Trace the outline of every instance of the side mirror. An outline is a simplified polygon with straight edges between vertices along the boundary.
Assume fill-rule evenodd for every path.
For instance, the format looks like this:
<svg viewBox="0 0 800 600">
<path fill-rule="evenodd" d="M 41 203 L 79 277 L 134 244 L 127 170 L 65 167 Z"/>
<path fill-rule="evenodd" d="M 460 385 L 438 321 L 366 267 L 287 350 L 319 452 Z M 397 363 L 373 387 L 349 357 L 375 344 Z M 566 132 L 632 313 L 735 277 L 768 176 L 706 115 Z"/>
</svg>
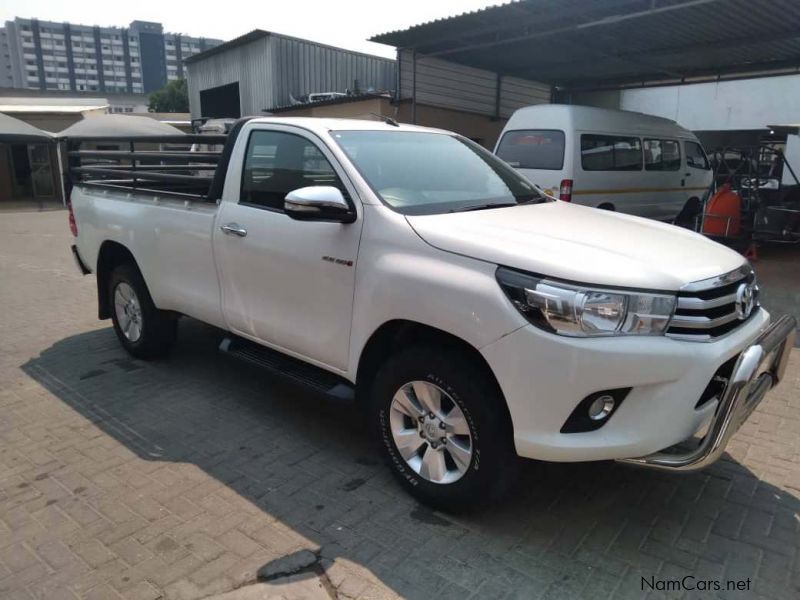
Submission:
<svg viewBox="0 0 800 600">
<path fill-rule="evenodd" d="M 331 186 L 310 186 L 291 191 L 285 198 L 284 205 L 284 212 L 295 220 L 322 221 L 349 223 L 355 221 L 356 215 L 338 188 Z"/>
</svg>

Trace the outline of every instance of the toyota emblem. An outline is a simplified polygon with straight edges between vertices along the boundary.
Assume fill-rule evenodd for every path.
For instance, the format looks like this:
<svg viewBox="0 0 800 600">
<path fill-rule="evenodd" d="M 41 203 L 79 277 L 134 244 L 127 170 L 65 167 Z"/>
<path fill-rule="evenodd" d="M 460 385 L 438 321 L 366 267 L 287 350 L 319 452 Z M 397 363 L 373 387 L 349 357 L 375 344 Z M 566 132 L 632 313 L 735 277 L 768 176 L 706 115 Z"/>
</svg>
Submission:
<svg viewBox="0 0 800 600">
<path fill-rule="evenodd" d="M 751 314 L 756 303 L 756 285 L 751 281 L 750 283 L 743 283 L 737 288 L 735 304 L 737 317 L 741 320 L 746 320 Z"/>
</svg>

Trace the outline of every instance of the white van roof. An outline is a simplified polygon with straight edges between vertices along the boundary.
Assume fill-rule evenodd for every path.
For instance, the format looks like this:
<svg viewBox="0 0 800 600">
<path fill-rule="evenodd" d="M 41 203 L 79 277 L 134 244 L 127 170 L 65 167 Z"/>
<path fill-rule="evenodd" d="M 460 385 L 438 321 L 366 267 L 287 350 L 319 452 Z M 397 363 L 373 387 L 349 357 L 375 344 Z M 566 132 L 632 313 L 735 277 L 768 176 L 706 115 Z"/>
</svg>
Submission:
<svg viewBox="0 0 800 600">
<path fill-rule="evenodd" d="M 643 113 L 586 106 L 558 104 L 542 104 L 519 109 L 510 117 L 505 130 L 524 129 L 553 129 L 621 133 L 625 132 L 697 139 L 693 133 L 672 120 Z"/>
</svg>

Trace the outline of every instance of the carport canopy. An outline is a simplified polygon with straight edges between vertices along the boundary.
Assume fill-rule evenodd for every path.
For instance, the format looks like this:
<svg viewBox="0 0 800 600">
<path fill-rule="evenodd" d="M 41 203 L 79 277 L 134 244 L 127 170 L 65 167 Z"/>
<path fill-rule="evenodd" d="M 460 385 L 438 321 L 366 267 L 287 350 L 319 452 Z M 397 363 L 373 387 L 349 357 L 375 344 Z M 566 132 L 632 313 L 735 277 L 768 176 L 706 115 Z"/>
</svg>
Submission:
<svg viewBox="0 0 800 600">
<path fill-rule="evenodd" d="M 25 122 L 2 113 L 0 113 L 0 143 L 22 143 L 20 144 L 51 142 L 55 141 L 52 134 L 39 129 Z"/>
<path fill-rule="evenodd" d="M 175 127 L 148 117 L 119 114 L 108 114 L 91 117 L 87 117 L 68 127 L 57 134 L 58 138 L 87 138 L 92 139 L 115 138 L 138 138 L 180 136 L 186 135 Z"/>
<path fill-rule="evenodd" d="M 374 36 L 370 40 L 502 74 L 548 83 L 560 89 L 590 89 L 659 83 L 675 83 L 776 71 L 795 72 L 800 68 L 800 10 L 796 0 L 773 0 L 757 2 L 749 0 L 521 0 Z"/>
</svg>

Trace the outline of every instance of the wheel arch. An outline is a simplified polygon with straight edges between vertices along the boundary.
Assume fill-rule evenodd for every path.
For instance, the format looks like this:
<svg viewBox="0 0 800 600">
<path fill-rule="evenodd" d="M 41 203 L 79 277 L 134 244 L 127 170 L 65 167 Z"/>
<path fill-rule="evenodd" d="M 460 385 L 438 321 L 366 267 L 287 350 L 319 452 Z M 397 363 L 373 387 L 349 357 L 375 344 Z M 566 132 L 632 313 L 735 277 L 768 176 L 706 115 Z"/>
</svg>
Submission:
<svg viewBox="0 0 800 600">
<path fill-rule="evenodd" d="M 439 345 L 460 353 L 473 363 L 474 367 L 484 372 L 498 393 L 498 397 L 503 399 L 501 408 L 504 424 L 507 429 L 508 435 L 513 436 L 513 427 L 510 413 L 501 388 L 490 366 L 478 349 L 468 342 L 457 336 L 437 328 L 411 320 L 399 319 L 386 322 L 376 329 L 368 339 L 361 352 L 356 373 L 356 401 L 359 406 L 366 409 L 373 381 L 382 364 L 394 353 L 402 348 L 417 344 L 426 344 Z"/>
<path fill-rule="evenodd" d="M 118 266 L 122 264 L 131 264 L 141 271 L 133 255 L 128 248 L 117 241 L 107 240 L 102 243 L 98 255 L 96 270 L 97 289 L 98 299 L 98 318 L 102 320 L 111 318 L 111 307 L 109 303 L 109 298 L 108 287 L 111 273 Z"/>
</svg>

